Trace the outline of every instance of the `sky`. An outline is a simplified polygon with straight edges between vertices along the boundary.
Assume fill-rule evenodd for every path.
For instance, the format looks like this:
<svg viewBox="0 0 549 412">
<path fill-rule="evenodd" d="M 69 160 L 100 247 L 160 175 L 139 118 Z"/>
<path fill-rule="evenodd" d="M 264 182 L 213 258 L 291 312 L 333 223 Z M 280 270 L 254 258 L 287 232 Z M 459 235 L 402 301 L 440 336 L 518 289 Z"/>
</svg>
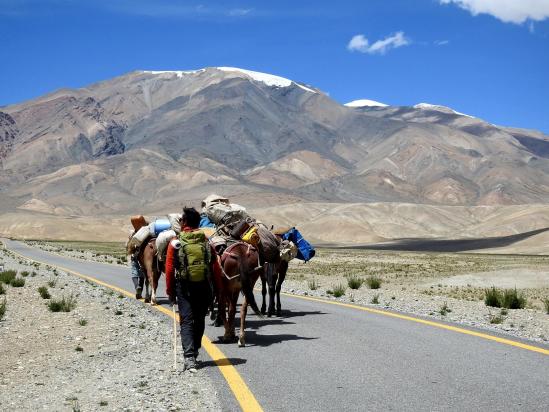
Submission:
<svg viewBox="0 0 549 412">
<path fill-rule="evenodd" d="M 232 66 L 274 74 L 318 87 L 341 104 L 358 99 L 370 99 L 393 105 L 412 105 L 422 102 L 444 105 L 499 125 L 537 129 L 549 134 L 549 0 L 357 0 L 273 1 L 77 0 L 0 0 L 0 106 L 21 102 L 64 87 L 76 88 L 136 70 L 187 70 L 213 66 Z"/>
</svg>

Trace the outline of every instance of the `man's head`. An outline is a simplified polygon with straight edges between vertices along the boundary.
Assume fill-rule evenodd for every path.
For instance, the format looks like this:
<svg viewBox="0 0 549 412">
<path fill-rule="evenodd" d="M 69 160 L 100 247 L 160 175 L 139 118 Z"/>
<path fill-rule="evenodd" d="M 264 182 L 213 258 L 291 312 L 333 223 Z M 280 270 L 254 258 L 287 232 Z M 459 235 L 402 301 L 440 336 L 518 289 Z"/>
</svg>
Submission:
<svg viewBox="0 0 549 412">
<path fill-rule="evenodd" d="M 194 208 L 192 208 L 184 207 L 181 219 L 181 227 L 186 226 L 191 228 L 194 229 L 198 228 L 200 223 L 200 215 L 198 211 Z"/>
</svg>

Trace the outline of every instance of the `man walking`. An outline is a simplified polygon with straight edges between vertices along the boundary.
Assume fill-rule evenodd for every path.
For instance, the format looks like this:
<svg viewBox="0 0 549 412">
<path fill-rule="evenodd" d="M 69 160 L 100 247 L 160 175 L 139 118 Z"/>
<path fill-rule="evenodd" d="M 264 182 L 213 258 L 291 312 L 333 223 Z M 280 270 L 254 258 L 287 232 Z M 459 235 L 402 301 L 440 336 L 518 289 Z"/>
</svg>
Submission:
<svg viewBox="0 0 549 412">
<path fill-rule="evenodd" d="M 205 319 L 212 297 L 211 278 L 213 271 L 214 255 L 205 235 L 202 231 L 198 229 L 201 217 L 196 209 L 184 207 L 181 219 L 181 232 L 178 238 L 171 241 L 168 246 L 166 260 L 166 291 L 171 303 L 177 302 L 179 310 L 181 337 L 185 362 L 185 369 L 194 373 L 197 368 L 197 358 L 205 328 Z"/>
</svg>

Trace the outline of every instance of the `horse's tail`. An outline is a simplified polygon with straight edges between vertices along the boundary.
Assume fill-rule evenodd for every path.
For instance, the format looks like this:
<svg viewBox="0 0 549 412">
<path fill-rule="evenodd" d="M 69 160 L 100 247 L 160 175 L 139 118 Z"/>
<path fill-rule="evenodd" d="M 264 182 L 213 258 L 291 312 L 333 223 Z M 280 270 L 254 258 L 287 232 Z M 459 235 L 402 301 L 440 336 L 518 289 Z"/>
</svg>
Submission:
<svg viewBox="0 0 549 412">
<path fill-rule="evenodd" d="M 263 317 L 256 302 L 255 297 L 253 293 L 253 285 L 250 280 L 250 274 L 251 272 L 248 266 L 246 255 L 240 257 L 239 262 L 240 276 L 241 278 L 242 292 L 246 300 L 247 304 L 251 307 L 255 314 L 261 318 Z"/>
</svg>

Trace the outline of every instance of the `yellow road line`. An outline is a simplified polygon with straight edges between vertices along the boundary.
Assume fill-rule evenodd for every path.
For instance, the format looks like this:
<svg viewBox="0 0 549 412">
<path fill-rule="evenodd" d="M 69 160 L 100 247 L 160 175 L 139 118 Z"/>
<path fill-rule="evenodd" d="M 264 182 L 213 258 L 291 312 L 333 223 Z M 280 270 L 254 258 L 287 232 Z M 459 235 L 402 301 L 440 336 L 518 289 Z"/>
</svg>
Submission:
<svg viewBox="0 0 549 412">
<path fill-rule="evenodd" d="M 202 341 L 202 345 L 208 354 L 218 367 L 238 402 L 241 408 L 245 412 L 261 412 L 263 410 L 259 403 L 236 369 L 227 358 L 224 354 L 208 337 L 204 335 Z M 30 258 L 8 248 L 4 245 L 5 248 L 15 254 L 20 256 L 25 259 L 39 263 L 48 266 L 55 267 L 89 281 L 111 289 L 131 298 L 135 295 L 128 291 L 95 278 L 80 273 L 62 266 L 44 262 Z M 153 308 L 163 313 L 173 319 L 173 312 L 160 305 L 153 306 Z M 178 321 L 179 315 L 175 314 Z"/>
<path fill-rule="evenodd" d="M 480 332 L 470 330 L 437 322 L 414 317 L 387 311 L 356 305 L 305 296 L 297 295 L 281 292 L 283 295 L 300 299 L 324 303 L 350 308 L 377 314 L 414 322 L 455 332 L 473 336 L 528 350 L 546 355 L 549 355 L 549 350 L 539 347 L 504 338 L 499 337 Z"/>
</svg>

